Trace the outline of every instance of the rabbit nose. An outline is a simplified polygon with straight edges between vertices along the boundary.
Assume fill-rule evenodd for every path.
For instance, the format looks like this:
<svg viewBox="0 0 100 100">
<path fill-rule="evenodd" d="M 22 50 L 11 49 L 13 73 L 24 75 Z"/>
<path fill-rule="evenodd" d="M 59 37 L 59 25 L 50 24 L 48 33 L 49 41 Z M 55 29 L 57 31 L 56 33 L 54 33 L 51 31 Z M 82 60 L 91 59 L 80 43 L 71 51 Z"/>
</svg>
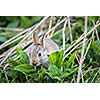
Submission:
<svg viewBox="0 0 100 100">
<path fill-rule="evenodd" d="M 41 64 L 45 67 L 44 68 L 48 69 L 48 68 L 50 64 L 50 62 L 48 61 L 45 62 Z"/>
</svg>

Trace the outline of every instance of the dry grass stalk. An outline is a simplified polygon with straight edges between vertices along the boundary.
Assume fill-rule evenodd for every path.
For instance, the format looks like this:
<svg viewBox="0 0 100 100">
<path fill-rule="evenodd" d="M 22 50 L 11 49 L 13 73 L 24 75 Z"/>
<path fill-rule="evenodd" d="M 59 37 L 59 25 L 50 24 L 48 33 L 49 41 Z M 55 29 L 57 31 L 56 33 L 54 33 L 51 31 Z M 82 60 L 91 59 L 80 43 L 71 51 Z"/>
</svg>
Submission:
<svg viewBox="0 0 100 100">
<path fill-rule="evenodd" d="M 7 81 L 8 84 L 9 82 L 8 77 L 5 70 L 4 71 L 5 77 Z"/>
<path fill-rule="evenodd" d="M 36 30 L 46 19 L 50 16 L 48 16 L 46 17 L 42 20 L 41 19 L 40 24 L 39 22 L 37 26 L 36 24 L 36 27 L 32 30 L 31 30 L 29 34 L 26 35 L 28 36 L 26 36 L 13 48 L 2 61 L 1 60 L 0 67 L 10 55 L 15 49 L 16 51 L 16 49 L 21 43 L 22 45 L 22 41 L 23 42 Z"/>
<path fill-rule="evenodd" d="M 76 45 L 81 41 L 84 39 L 84 33 L 80 36 L 80 39 L 79 37 L 73 45 L 72 43 L 72 47 L 71 45 L 67 50 L 66 48 L 65 53 L 67 53 L 69 51 Z M 87 36 L 92 32 L 98 27 L 100 26 L 100 23 L 99 23 L 93 27 L 89 32 L 87 32 L 86 36 Z"/>
<path fill-rule="evenodd" d="M 98 41 L 99 39 L 99 37 L 97 29 L 95 29 L 96 34 L 97 38 Z M 93 19 L 93 24 L 95 27 L 95 23 Z"/>
<path fill-rule="evenodd" d="M 49 24 L 49 26 L 48 30 L 50 31 L 51 27 L 52 29 L 52 25 L 54 17 L 55 16 L 51 16 Z M 49 38 L 52 37 L 53 34 L 55 30 L 54 30 L 50 33 L 49 33 L 47 37 Z"/>
<path fill-rule="evenodd" d="M 45 34 L 46 35 L 47 35 L 54 30 L 61 24 L 66 20 L 66 17 L 58 23 Z"/>
<path fill-rule="evenodd" d="M 2 65 L 3 63 L 12 54 L 13 51 L 15 53 L 14 51 L 16 50 L 16 49 L 19 45 L 22 45 L 22 43 L 25 41 L 25 39 L 27 39 L 26 36 L 28 37 L 29 35 L 33 33 L 33 29 L 31 33 L 29 32 L 28 36 L 26 35 L 25 38 L 18 44 L 14 48 L 12 48 L 12 50 L 8 53 L 8 55 L 3 59 L 1 63 Z M 49 34 L 52 31 L 57 28 L 61 24 L 67 19 L 65 18 L 58 23 L 45 34 Z M 38 26 L 39 26 L 39 25 Z M 35 29 L 34 30 L 35 30 Z M 26 45 L 26 44 L 25 45 Z"/>
<path fill-rule="evenodd" d="M 71 25 L 70 21 L 70 17 L 68 15 L 68 21 L 69 33 L 71 42 L 71 44 L 73 40 L 72 35 Z"/>
<path fill-rule="evenodd" d="M 92 80 L 91 83 L 93 83 L 96 77 L 100 71 L 100 69 L 98 70 L 97 71 Z"/>
<path fill-rule="evenodd" d="M 80 74 L 82 77 L 82 82 L 84 82 L 82 70 L 82 65 L 84 61 L 84 54 L 85 50 L 86 40 L 87 29 L 87 25 L 88 21 L 87 16 L 85 18 L 85 22 L 84 35 L 83 43 L 82 47 L 82 51 L 80 60 L 78 73 L 77 79 L 77 83 L 81 82 L 80 81 Z"/>
<path fill-rule="evenodd" d="M 65 60 L 65 58 L 67 58 L 74 50 L 80 46 L 82 46 L 80 45 L 84 42 L 83 41 L 81 42 L 75 46 L 64 56 L 63 60 Z"/>
<path fill-rule="evenodd" d="M 64 24 L 62 32 L 63 40 L 63 50 L 65 50 L 65 33 L 66 27 L 68 20 L 67 18 Z"/>
<path fill-rule="evenodd" d="M 94 30 L 90 41 L 88 45 L 85 53 L 84 54 L 84 60 L 87 54 L 91 44 L 94 36 Z"/>
<path fill-rule="evenodd" d="M 11 38 L 5 42 L 1 45 L 0 44 L 0 49 L 2 49 L 7 46 L 13 41 L 19 38 L 20 36 L 25 34 L 34 28 L 35 28 L 36 25 L 33 25 L 33 26 L 27 29 L 26 29 L 22 32 L 21 32 L 15 36 Z"/>
</svg>

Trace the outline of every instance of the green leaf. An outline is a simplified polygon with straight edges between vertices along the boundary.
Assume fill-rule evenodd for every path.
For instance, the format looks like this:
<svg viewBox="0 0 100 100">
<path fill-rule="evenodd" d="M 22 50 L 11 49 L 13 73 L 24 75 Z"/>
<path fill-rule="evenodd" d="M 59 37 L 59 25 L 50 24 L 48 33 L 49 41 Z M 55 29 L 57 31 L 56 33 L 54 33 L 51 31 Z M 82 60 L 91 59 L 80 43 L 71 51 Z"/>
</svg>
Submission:
<svg viewBox="0 0 100 100">
<path fill-rule="evenodd" d="M 68 60 L 67 62 L 66 60 L 66 66 L 67 68 L 71 66 L 70 65 L 74 62 L 76 54 L 76 52 L 72 53 Z"/>
<path fill-rule="evenodd" d="M 10 25 L 9 23 L 7 27 L 10 28 L 15 28 L 19 25 L 19 21 L 14 21 L 16 22 L 11 22 Z"/>
<path fill-rule="evenodd" d="M 10 67 L 15 67 L 20 64 L 16 61 L 14 61 L 11 57 L 9 60 L 8 58 L 8 63 L 12 66 Z"/>
<path fill-rule="evenodd" d="M 22 64 L 17 66 L 14 68 L 14 70 L 24 73 L 24 74 L 34 71 L 33 66 L 26 64 Z"/>
<path fill-rule="evenodd" d="M 61 51 L 57 51 L 51 54 L 50 53 L 49 60 L 50 58 L 50 63 L 56 65 L 56 66 L 61 68 L 63 58 L 64 52 L 62 49 Z"/>
<path fill-rule="evenodd" d="M 29 26 L 31 22 L 30 18 L 29 20 L 28 17 L 24 16 L 21 16 L 21 19 L 25 27 Z"/>
<path fill-rule="evenodd" d="M 52 64 L 56 64 L 57 60 L 57 52 L 53 52 L 55 53 L 50 54 L 49 59 L 50 57 L 50 63 Z"/>
<path fill-rule="evenodd" d="M 18 47 L 20 48 L 17 48 L 16 55 L 19 56 L 20 56 L 20 62 L 23 64 L 29 64 L 30 63 L 29 58 L 26 52 L 22 51 L 22 47 Z"/>
<path fill-rule="evenodd" d="M 96 40 L 95 43 L 96 45 L 100 47 L 100 40 Z"/>
<path fill-rule="evenodd" d="M 33 23 L 35 23 L 41 20 L 42 17 L 43 19 L 43 16 L 33 16 L 32 20 L 35 22 Z"/>
<path fill-rule="evenodd" d="M 62 75 L 62 72 L 61 71 L 56 65 L 52 64 L 51 66 L 50 64 L 48 71 L 49 71 L 48 74 L 52 79 L 54 79 L 58 77 L 60 79 Z"/>
<path fill-rule="evenodd" d="M 77 71 L 78 68 L 74 68 L 71 72 L 67 73 L 69 72 L 64 72 L 62 76 L 63 77 L 67 77 L 71 75 L 72 74 Z"/>
<path fill-rule="evenodd" d="M 24 64 L 29 64 L 30 63 L 29 58 L 26 52 L 22 51 L 20 51 L 20 61 Z"/>
<path fill-rule="evenodd" d="M 42 70 L 38 70 L 38 73 L 36 78 L 40 81 L 41 81 L 45 78 L 46 72 L 47 71 L 43 68 L 40 69 Z"/>
<path fill-rule="evenodd" d="M 22 47 L 20 47 L 22 46 L 18 47 L 16 51 L 16 55 L 19 56 L 20 55 L 20 51 L 22 51 Z"/>
<path fill-rule="evenodd" d="M 14 70 L 7 70 L 7 72 L 6 72 L 9 77 L 11 77 L 15 78 L 16 75 Z"/>
</svg>

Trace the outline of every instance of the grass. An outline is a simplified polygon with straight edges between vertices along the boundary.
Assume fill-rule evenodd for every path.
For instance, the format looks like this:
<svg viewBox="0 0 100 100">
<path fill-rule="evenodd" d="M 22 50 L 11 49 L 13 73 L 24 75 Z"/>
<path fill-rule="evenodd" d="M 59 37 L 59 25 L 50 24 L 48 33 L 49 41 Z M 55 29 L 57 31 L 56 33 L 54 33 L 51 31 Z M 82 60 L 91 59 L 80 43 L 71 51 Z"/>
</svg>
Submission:
<svg viewBox="0 0 100 100">
<path fill-rule="evenodd" d="M 99 30 L 100 24 L 100 17 L 96 16 L 88 16 L 83 17 L 73 16 L 63 16 L 39 17 L 32 17 L 30 20 L 30 17 L 26 17 L 22 16 L 24 17 L 17 17 L 13 18 L 13 20 L 18 20 L 17 22 L 15 21 L 15 24 L 10 18 L 10 16 L 8 19 L 11 20 L 7 24 L 7 17 L 6 20 L 4 18 L 5 25 L 1 25 L 0 30 L 0 43 L 1 41 L 0 50 L 0 82 L 3 83 L 9 82 L 10 83 L 62 83 L 99 83 L 100 81 L 100 69 L 99 71 L 100 65 L 100 39 L 99 41 L 100 33 L 100 28 Z M 47 36 L 51 38 L 59 45 L 60 49 L 60 50 L 53 53 L 49 55 L 50 65 L 48 70 L 47 70 L 42 66 L 37 67 L 29 64 L 29 59 L 26 52 L 28 48 L 32 43 L 32 35 L 34 31 L 37 31 L 39 36 L 40 36 L 45 32 Z M 36 21 L 31 23 L 32 19 L 36 19 Z M 24 27 L 28 27 L 26 26 L 31 26 L 25 29 Z M 8 25 L 9 27 L 5 26 Z M 17 23 L 22 23 L 20 24 Z M 4 34 L 9 34 L 7 35 Z"/>
</svg>

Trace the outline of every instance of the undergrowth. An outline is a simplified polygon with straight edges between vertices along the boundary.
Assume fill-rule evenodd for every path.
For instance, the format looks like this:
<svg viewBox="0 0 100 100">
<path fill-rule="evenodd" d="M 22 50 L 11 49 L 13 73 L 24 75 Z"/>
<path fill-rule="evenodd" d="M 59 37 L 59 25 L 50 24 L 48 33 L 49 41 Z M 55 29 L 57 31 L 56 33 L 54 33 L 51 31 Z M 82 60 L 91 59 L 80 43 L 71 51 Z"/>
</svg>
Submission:
<svg viewBox="0 0 100 100">
<path fill-rule="evenodd" d="M 26 43 L 26 41 L 24 45 L 23 47 L 23 43 L 17 47 L 11 52 L 10 49 L 12 50 L 22 39 L 26 37 L 29 31 L 20 36 L 24 36 L 21 38 L 17 37 L 16 41 L 12 41 L 11 45 L 9 41 L 7 45 L 5 42 L 15 36 L 24 30 L 23 27 L 28 27 L 34 23 L 34 25 L 36 25 L 40 22 L 42 17 L 40 17 L 36 19 L 36 17 L 25 17 L 15 17 L 17 18 L 12 17 L 13 21 L 12 22 L 11 17 L 6 17 L 6 20 L 0 19 L 1 23 L 1 27 L 9 27 L 13 29 L 17 28 L 18 27 L 22 28 L 22 30 L 12 31 L 4 30 L 0 29 L 0 41 L 1 45 L 0 52 L 0 61 L 1 63 L 10 51 L 11 53 L 3 63 L 1 64 L 0 69 L 0 82 L 3 83 L 9 82 L 12 83 L 76 83 L 78 79 L 78 72 L 80 72 L 80 73 L 80 77 L 79 82 L 83 83 L 99 83 L 100 81 L 100 39 L 99 41 L 100 34 L 99 23 L 100 17 L 96 16 L 93 17 L 89 16 L 87 22 L 87 33 L 91 31 L 86 37 L 85 36 L 86 42 L 85 40 L 84 52 L 85 50 L 82 60 L 81 58 L 83 50 L 83 47 L 82 47 L 84 39 L 84 32 L 85 21 L 85 17 L 71 16 L 70 19 L 66 19 L 67 20 L 71 20 L 65 26 L 65 31 L 62 30 L 64 30 L 64 24 L 66 23 L 62 23 L 49 33 L 51 34 L 51 38 L 59 45 L 60 49 L 59 51 L 54 52 L 49 55 L 49 58 L 50 64 L 48 69 L 46 69 L 42 66 L 38 66 L 30 65 L 30 59 L 27 54 L 26 50 L 32 42 L 31 43 L 32 38 L 29 38 L 30 43 Z M 39 27 L 38 31 L 40 36 L 43 32 L 47 32 L 58 23 L 66 17 L 63 16 L 57 17 L 50 17 L 48 21 L 47 19 L 44 24 L 40 25 L 43 27 Z M 63 31 L 65 33 L 65 48 L 64 45 L 64 38 L 62 35 Z M 82 73 L 81 73 L 79 69 L 79 65 L 81 68 Z M 35 19 L 37 20 L 31 23 L 31 21 Z M 82 65 L 81 67 L 80 63 L 83 59 Z M 94 27 L 97 25 L 99 26 L 95 28 Z M 93 31 L 90 30 L 94 29 L 93 28 L 95 29 Z M 22 22 L 24 23 L 22 25 L 21 21 Z M 71 34 L 72 36 L 72 41 L 71 38 Z M 5 43 L 4 45 L 1 44 Z M 50 33 L 54 32 L 53 33 L 53 34 Z M 51 27 L 50 25 L 51 22 Z M 7 34 L 9 35 L 4 35 Z"/>
</svg>

